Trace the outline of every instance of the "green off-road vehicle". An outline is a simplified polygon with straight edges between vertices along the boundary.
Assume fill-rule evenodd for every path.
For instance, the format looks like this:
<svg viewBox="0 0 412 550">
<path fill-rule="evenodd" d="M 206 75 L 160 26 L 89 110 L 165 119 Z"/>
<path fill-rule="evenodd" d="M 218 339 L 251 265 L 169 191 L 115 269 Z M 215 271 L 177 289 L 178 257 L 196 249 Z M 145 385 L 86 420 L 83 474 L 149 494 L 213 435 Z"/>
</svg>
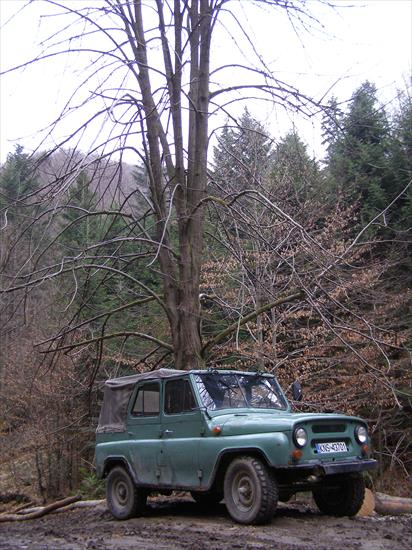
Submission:
<svg viewBox="0 0 412 550">
<path fill-rule="evenodd" d="M 98 478 L 107 478 L 107 503 L 112 514 L 119 519 L 126 519 L 143 512 L 150 492 L 169 494 L 174 490 L 190 492 L 195 501 L 203 505 L 214 505 L 223 500 L 230 515 L 235 521 L 246 524 L 261 524 L 269 521 L 275 512 L 278 500 L 286 501 L 298 491 L 311 491 L 321 513 L 341 516 L 353 516 L 359 511 L 364 498 L 364 480 L 361 472 L 376 468 L 377 462 L 370 458 L 368 433 L 366 423 L 359 418 L 337 414 L 315 414 L 293 413 L 274 375 L 250 372 L 199 370 L 185 371 L 160 369 L 153 372 L 109 380 L 105 384 L 104 399 L 97 430 L 96 465 Z M 293 398 L 298 401 L 301 393 L 299 383 L 293 385 Z"/>
</svg>

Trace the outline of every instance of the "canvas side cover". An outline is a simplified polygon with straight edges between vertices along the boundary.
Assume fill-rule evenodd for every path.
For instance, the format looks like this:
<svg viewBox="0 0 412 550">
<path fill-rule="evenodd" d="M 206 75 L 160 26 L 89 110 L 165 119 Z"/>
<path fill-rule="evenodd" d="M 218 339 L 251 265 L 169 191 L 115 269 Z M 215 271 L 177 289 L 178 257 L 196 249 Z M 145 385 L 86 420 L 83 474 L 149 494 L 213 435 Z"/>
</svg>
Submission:
<svg viewBox="0 0 412 550">
<path fill-rule="evenodd" d="M 126 429 L 125 423 L 128 404 L 132 393 L 136 383 L 144 380 L 170 378 L 184 374 L 181 370 L 169 369 L 160 369 L 153 371 L 109 380 L 105 381 L 103 402 L 99 418 L 98 426 L 96 431 L 97 433 L 122 432 Z"/>
</svg>

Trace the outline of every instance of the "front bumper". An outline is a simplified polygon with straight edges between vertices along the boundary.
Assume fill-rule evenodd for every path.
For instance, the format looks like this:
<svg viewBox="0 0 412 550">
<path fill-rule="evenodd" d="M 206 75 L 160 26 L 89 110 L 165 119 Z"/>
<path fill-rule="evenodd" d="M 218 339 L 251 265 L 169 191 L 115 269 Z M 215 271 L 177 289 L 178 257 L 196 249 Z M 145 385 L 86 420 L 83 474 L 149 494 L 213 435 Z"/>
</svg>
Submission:
<svg viewBox="0 0 412 550">
<path fill-rule="evenodd" d="M 287 472 L 298 471 L 306 474 L 323 475 L 328 475 L 344 473 L 358 472 L 377 469 L 379 463 L 373 459 L 355 459 L 353 460 L 345 460 L 333 462 L 325 462 L 319 461 L 303 464 L 295 464 L 282 467 L 278 469 L 289 471 Z"/>
</svg>

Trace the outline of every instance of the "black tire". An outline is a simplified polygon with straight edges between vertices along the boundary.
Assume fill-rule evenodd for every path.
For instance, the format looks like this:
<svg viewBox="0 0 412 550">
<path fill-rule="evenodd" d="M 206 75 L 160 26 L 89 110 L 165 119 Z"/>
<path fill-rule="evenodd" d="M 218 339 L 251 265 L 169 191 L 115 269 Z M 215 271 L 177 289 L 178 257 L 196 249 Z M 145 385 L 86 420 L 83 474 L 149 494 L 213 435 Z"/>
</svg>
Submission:
<svg viewBox="0 0 412 550">
<path fill-rule="evenodd" d="M 313 496 L 316 504 L 320 511 L 325 514 L 342 517 L 343 516 L 355 516 L 361 507 L 364 499 L 365 491 L 365 486 L 364 479 L 361 474 L 357 473 L 352 474 L 329 476 L 321 487 L 313 491 Z"/>
<path fill-rule="evenodd" d="M 216 490 L 211 490 L 207 491 L 191 491 L 191 495 L 195 502 L 202 506 L 211 506 L 219 504 L 223 499 L 223 492 Z"/>
<path fill-rule="evenodd" d="M 109 510 L 116 519 L 123 520 L 142 514 L 146 509 L 147 492 L 136 487 L 128 472 L 122 466 L 115 466 L 108 474 L 106 485 L 106 497 Z"/>
<path fill-rule="evenodd" d="M 244 524 L 263 524 L 269 522 L 273 516 L 277 507 L 278 495 L 277 485 L 273 476 L 266 466 L 258 459 L 251 457 L 245 456 L 234 459 L 230 464 L 226 472 L 224 482 L 224 496 L 226 506 L 230 515 L 236 522 Z"/>
</svg>

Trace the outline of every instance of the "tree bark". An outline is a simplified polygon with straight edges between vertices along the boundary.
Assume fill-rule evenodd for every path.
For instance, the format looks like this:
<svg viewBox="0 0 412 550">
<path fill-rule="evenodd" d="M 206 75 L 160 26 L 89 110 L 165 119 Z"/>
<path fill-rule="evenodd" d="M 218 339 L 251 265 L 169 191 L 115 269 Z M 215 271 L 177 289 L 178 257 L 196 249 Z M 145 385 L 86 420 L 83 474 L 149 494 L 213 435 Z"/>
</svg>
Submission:
<svg viewBox="0 0 412 550">
<path fill-rule="evenodd" d="M 375 493 L 375 510 L 378 514 L 385 515 L 391 515 L 412 514 L 412 498 L 395 497 L 381 493 Z"/>
<path fill-rule="evenodd" d="M 137 78 L 143 101 L 144 121 L 147 131 L 146 135 L 151 199 L 153 204 L 156 221 L 156 237 L 159 243 L 158 258 L 162 275 L 165 301 L 174 352 L 175 368 L 188 369 L 202 367 L 201 349 L 199 289 L 203 242 L 204 206 L 197 207 L 205 195 L 207 176 L 209 84 L 209 60 L 213 10 L 207 0 L 195 0 L 185 6 L 188 16 L 188 29 L 184 28 L 180 2 L 174 1 L 174 67 L 168 41 L 162 3 L 157 0 L 158 25 L 161 39 L 164 69 L 166 75 L 172 121 L 174 142 L 172 156 L 167 140 L 161 117 L 153 98 L 141 0 L 134 0 L 134 25 L 129 25 L 129 37 L 139 70 Z M 190 58 L 189 115 L 187 153 L 187 170 L 185 171 L 181 97 L 182 93 L 182 34 L 185 30 L 189 36 Z M 177 260 L 170 254 L 171 244 L 169 220 L 174 210 L 178 227 Z"/>
</svg>

